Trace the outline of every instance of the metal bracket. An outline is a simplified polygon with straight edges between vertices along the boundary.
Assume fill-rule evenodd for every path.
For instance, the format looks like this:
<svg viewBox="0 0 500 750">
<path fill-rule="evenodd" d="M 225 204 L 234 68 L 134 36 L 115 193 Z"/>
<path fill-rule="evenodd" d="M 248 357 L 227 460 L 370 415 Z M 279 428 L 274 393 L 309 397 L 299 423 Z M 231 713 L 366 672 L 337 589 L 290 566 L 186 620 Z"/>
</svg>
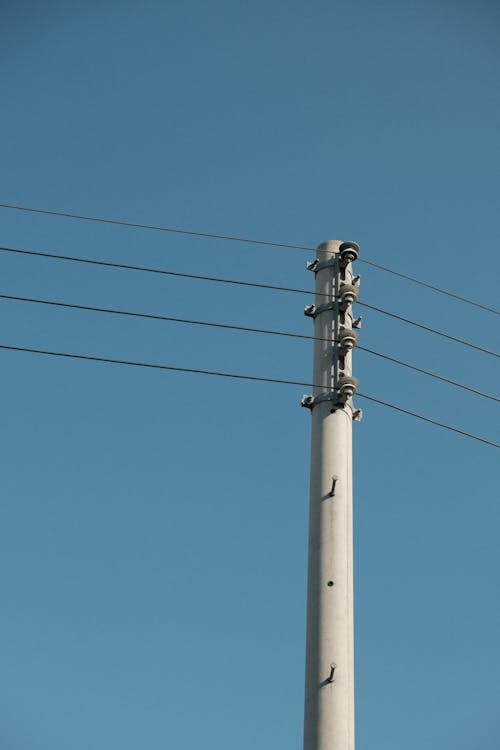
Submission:
<svg viewBox="0 0 500 750">
<path fill-rule="evenodd" d="M 316 267 L 319 262 L 319 259 L 317 258 L 313 261 L 307 262 L 306 265 L 306 269 L 310 271 L 314 272 L 316 271 Z"/>
<path fill-rule="evenodd" d="M 308 395 L 304 395 L 301 400 L 301 406 L 312 410 L 315 405 L 322 402 L 329 401 L 334 401 L 336 404 L 338 401 L 338 397 L 336 391 L 328 391 L 319 394 L 316 396 Z"/>
<path fill-rule="evenodd" d="M 338 476 L 334 475 L 332 477 L 332 486 L 329 495 L 330 497 L 334 497 L 335 495 L 335 490 L 336 484 L 338 480 Z"/>
<path fill-rule="evenodd" d="M 334 391 L 329 391 L 318 394 L 317 396 L 313 397 L 314 405 L 327 401 L 334 401 L 337 403 L 338 399 L 338 395 L 335 389 Z"/>
<path fill-rule="evenodd" d="M 334 676 L 337 665 L 334 663 L 333 662 L 330 666 L 330 673 L 327 679 L 328 682 L 330 683 L 334 682 Z"/>
<path fill-rule="evenodd" d="M 319 272 L 325 268 L 328 268 L 336 266 L 337 262 L 336 258 L 332 258 L 328 260 L 321 261 L 317 258 L 313 261 L 306 263 L 306 269 L 315 273 Z"/>
<path fill-rule="evenodd" d="M 320 403 L 328 401 L 333 402 L 337 408 L 345 410 L 346 404 L 339 395 L 337 390 L 319 393 L 316 397 L 309 394 L 301 396 L 301 406 L 312 411 L 313 407 Z M 352 420 L 358 422 L 362 420 L 363 414 L 362 409 L 352 409 L 351 407 Z M 334 484 L 332 487 L 332 493 L 334 489 Z"/>
<path fill-rule="evenodd" d="M 352 327 L 356 329 L 357 329 L 361 328 L 362 324 L 362 316 L 360 316 L 354 320 L 352 324 Z"/>
<path fill-rule="evenodd" d="M 315 306 L 315 316 L 316 316 L 326 311 L 333 310 L 335 310 L 336 304 L 335 300 L 330 302 L 327 302 L 317 306 Z"/>
<path fill-rule="evenodd" d="M 317 306 L 313 304 L 309 305 L 304 308 L 304 315 L 308 317 L 312 317 L 314 319 L 320 314 L 326 311 L 335 310 L 336 305 L 335 301 L 331 301 Z"/>
</svg>

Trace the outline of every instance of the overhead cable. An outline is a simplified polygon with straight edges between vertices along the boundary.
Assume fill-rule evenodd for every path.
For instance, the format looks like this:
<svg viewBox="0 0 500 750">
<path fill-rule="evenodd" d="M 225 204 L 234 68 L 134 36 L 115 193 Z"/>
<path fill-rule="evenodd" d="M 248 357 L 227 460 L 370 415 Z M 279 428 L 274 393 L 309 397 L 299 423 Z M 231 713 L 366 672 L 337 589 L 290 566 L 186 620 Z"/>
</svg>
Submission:
<svg viewBox="0 0 500 750">
<path fill-rule="evenodd" d="M 87 221 L 140 229 L 194 236 L 204 238 L 226 240 L 235 242 L 246 243 L 257 245 L 309 251 L 314 251 L 314 249 L 306 246 L 275 242 L 258 240 L 245 237 L 214 233 L 196 231 L 164 226 L 147 224 L 107 218 L 36 208 L 4 203 L 0 203 L 0 208 L 4 208 L 33 213 Z"/>
<path fill-rule="evenodd" d="M 104 261 L 37 251 L 14 248 L 6 246 L 0 246 L 0 251 L 81 263 L 106 267 L 150 273 L 197 280 L 256 288 L 266 289 L 291 293 L 314 295 L 313 291 L 309 290 L 254 282 L 250 282 L 218 277 L 176 272 L 170 270 Z M 361 301 L 356 301 L 358 305 L 400 321 L 414 326 L 426 331 L 497 358 L 500 357 L 498 353 L 480 346 L 417 322 L 400 315 L 369 304 Z M 331 295 L 325 293 L 320 296 L 331 299 Z"/>
<path fill-rule="evenodd" d="M 388 361 L 392 363 L 417 372 L 455 387 L 472 393 L 484 398 L 500 403 L 500 398 L 451 379 L 388 355 L 387 355 L 357 344 L 356 349 L 374 356 Z"/>
<path fill-rule="evenodd" d="M 158 225 L 153 225 L 122 220 L 30 207 L 6 203 L 0 203 L 1 208 L 46 215 L 140 229 L 179 234 L 205 238 L 244 243 L 255 245 L 315 252 L 317 248 L 301 245 L 261 240 L 246 237 L 214 233 L 202 232 Z M 364 258 L 359 258 L 358 261 L 367 265 L 401 278 L 431 290 L 488 312 L 500 315 L 500 311 L 496 309 L 449 291 L 437 286 L 369 260 Z"/>
<path fill-rule="evenodd" d="M 387 402 L 362 393 L 356 393 L 357 396 L 399 412 L 413 417 L 433 425 L 446 429 L 451 430 L 462 435 L 485 443 L 493 447 L 500 448 L 500 444 L 498 444 L 485 438 L 480 437 L 467 432 L 455 427 L 452 427 L 446 424 L 404 408 Z"/>
<path fill-rule="evenodd" d="M 441 288 L 409 275 L 396 271 L 390 268 L 363 258 L 358 258 L 357 261 L 400 278 L 404 279 L 418 285 L 429 289 L 433 291 L 457 300 L 488 312 L 498 315 L 500 315 L 500 311 L 494 308 Z"/>
<path fill-rule="evenodd" d="M 0 294 L 0 299 L 30 303 L 84 311 L 124 316 L 176 323 L 225 329 L 236 331 L 271 335 L 313 341 L 325 341 L 331 343 L 335 343 L 332 339 L 273 329 L 267 329 L 215 322 L 197 320 L 111 308 L 105 308 L 37 298 L 13 295 Z M 463 384 L 390 356 L 359 345 L 356 349 L 412 370 L 495 402 L 500 402 L 500 398 Z"/>
<path fill-rule="evenodd" d="M 187 368 L 175 366 L 109 358 L 34 348 L 0 344 L 0 349 L 9 351 L 24 352 L 62 358 L 137 367 L 183 373 L 188 373 L 242 380 L 291 385 L 315 388 L 319 386 L 301 381 L 265 377 L 202 369 Z M 406 409 L 375 398 L 365 394 L 357 393 L 359 397 L 387 407 L 434 425 L 499 449 L 500 445 L 488 439 L 465 431 L 450 425 L 445 424 Z"/>
<path fill-rule="evenodd" d="M 176 317 L 162 315 L 121 310 L 112 308 L 106 308 L 82 305 L 51 300 L 10 295 L 0 294 L 0 299 L 54 306 L 61 308 L 67 308 L 82 311 L 87 311 L 154 320 L 225 329 L 244 332 L 248 332 L 281 336 L 309 340 L 314 339 L 314 337 L 297 333 L 276 330 L 251 327 L 215 322 L 187 319 Z"/>
<path fill-rule="evenodd" d="M 358 300 L 356 304 L 398 320 L 405 323 L 419 328 L 426 331 L 476 350 L 497 358 L 500 358 L 500 354 L 494 351 L 485 348 L 449 334 L 438 330 L 424 324 L 417 322 L 395 313 L 383 309 Z"/>
<path fill-rule="evenodd" d="M 112 268 L 142 272 L 169 276 L 174 277 L 198 280 L 233 285 L 302 294 L 314 294 L 311 290 L 285 287 L 282 286 L 217 277 L 172 271 L 165 269 L 112 262 L 58 254 L 0 246 L 0 251 L 25 255 L 41 257 Z"/>
</svg>

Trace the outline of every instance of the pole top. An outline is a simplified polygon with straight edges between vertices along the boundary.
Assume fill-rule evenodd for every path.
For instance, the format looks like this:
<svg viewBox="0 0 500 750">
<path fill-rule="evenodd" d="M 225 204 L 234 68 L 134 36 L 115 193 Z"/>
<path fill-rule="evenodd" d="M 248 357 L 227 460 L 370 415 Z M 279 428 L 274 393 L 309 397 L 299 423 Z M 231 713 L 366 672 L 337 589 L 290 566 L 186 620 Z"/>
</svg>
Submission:
<svg viewBox="0 0 500 750">
<path fill-rule="evenodd" d="M 328 240 L 319 244 L 317 248 L 318 254 L 333 255 L 339 252 L 339 249 L 342 243 L 342 240 Z"/>
</svg>

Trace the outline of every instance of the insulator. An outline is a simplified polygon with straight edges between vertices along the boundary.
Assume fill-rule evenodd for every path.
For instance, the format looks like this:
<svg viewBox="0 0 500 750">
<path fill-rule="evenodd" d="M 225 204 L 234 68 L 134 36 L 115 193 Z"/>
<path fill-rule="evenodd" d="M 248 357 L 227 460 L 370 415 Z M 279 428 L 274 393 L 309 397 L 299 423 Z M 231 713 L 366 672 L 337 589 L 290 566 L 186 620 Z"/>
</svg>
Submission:
<svg viewBox="0 0 500 750">
<path fill-rule="evenodd" d="M 339 246 L 340 260 L 340 264 L 343 269 L 350 263 L 356 260 L 358 256 L 359 249 L 359 245 L 354 242 L 344 242 Z"/>
<path fill-rule="evenodd" d="M 339 336 L 339 343 L 342 354 L 352 350 L 356 346 L 358 339 L 358 333 L 351 329 L 344 328 L 340 331 Z"/>
<path fill-rule="evenodd" d="M 358 296 L 359 289 L 356 285 L 350 284 L 341 284 L 339 292 L 340 302 L 339 306 L 342 311 L 345 311 L 351 305 L 355 302 Z"/>
<path fill-rule="evenodd" d="M 356 377 L 350 376 L 342 376 L 338 382 L 338 397 L 339 403 L 343 404 L 356 393 L 359 382 Z"/>
</svg>

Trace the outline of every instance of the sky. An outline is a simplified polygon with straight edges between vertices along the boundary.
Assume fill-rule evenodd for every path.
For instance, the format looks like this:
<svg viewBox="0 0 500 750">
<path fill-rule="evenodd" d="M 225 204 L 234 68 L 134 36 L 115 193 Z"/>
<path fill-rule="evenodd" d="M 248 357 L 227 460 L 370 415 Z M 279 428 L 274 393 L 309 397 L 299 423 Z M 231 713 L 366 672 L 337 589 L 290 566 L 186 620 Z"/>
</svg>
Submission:
<svg viewBox="0 0 500 750">
<path fill-rule="evenodd" d="M 500 100 L 498 90 L 500 14 L 494 1 L 279 1 L 29 2 L 0 3 L 1 98 L 0 202 L 313 247 L 327 239 L 356 240 L 362 257 L 494 306 L 499 267 Z M 186 750 L 299 750 L 302 745 L 310 414 L 299 406 L 303 388 L 61 359 L 1 350 L 0 659 L 0 745 L 7 750 L 125 750 L 171 748 Z M 363 421 L 354 425 L 356 674 L 357 750 L 497 750 L 499 735 L 498 633 L 500 629 L 498 459 L 494 448 L 362 400 Z M 313 350 L 307 341 L 107 315 L 1 300 L 2 344 L 310 382 Z M 213 284 L 0 252 L 0 293 L 312 334 L 303 310 L 313 296 Z M 308 289 L 313 282 L 304 265 L 315 253 L 135 229 L 0 209 L 0 245 Z M 496 404 L 358 351 L 353 364 L 362 392 L 499 442 Z M 359 343 L 498 396 L 498 366 L 495 358 L 365 309 Z M 361 300 L 498 351 L 496 316 L 359 263 Z"/>
</svg>

